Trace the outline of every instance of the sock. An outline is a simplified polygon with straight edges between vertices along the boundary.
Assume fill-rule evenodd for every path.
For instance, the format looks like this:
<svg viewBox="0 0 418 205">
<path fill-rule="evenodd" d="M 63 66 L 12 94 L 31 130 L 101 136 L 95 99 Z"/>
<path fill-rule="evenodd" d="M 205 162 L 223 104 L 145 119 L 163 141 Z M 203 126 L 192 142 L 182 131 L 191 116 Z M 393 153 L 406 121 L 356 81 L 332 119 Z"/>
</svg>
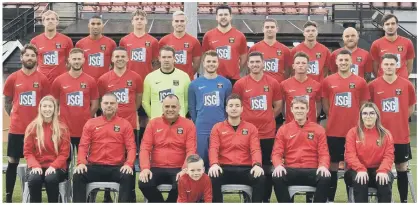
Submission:
<svg viewBox="0 0 418 205">
<path fill-rule="evenodd" d="M 10 163 L 9 161 L 8 166 L 6 172 L 6 202 L 12 202 L 12 200 L 13 190 L 15 185 L 17 173 L 17 168 L 19 164 L 20 163 Z"/>
<path fill-rule="evenodd" d="M 330 171 L 331 175 L 331 180 L 330 187 L 328 195 L 328 201 L 333 202 L 334 202 L 335 195 L 337 188 L 338 177 L 337 176 L 337 171 Z"/>
<path fill-rule="evenodd" d="M 403 172 L 397 171 L 397 184 L 400 197 L 401 203 L 407 203 L 408 191 L 408 184 L 407 171 L 401 171 Z"/>
</svg>

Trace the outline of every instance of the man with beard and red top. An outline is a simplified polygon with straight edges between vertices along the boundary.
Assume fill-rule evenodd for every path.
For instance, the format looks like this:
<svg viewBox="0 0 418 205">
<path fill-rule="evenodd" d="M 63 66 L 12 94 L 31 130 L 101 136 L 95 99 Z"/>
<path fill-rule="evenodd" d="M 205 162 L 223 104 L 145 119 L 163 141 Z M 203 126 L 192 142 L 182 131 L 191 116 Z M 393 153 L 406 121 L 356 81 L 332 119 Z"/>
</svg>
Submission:
<svg viewBox="0 0 418 205">
<path fill-rule="evenodd" d="M 273 177 L 275 193 L 278 202 L 291 202 L 291 198 L 287 187 L 296 185 L 303 186 L 314 186 L 316 189 L 313 202 L 319 202 L 326 203 L 330 180 L 330 173 L 328 169 L 330 160 L 324 128 L 315 122 L 307 120 L 309 110 L 308 101 L 304 98 L 294 98 L 291 103 L 291 111 L 294 116 L 294 120 L 282 126 L 277 133 L 271 158 L 274 166 Z"/>
<path fill-rule="evenodd" d="M 263 168 L 266 174 L 265 190 L 263 200 L 265 202 L 269 202 L 272 190 L 271 169 L 271 152 L 273 147 L 276 128 L 275 118 L 278 116 L 282 108 L 282 98 L 283 98 L 280 84 L 273 78 L 264 74 L 263 68 L 264 66 L 264 60 L 263 55 L 259 52 L 251 52 L 248 57 L 248 66 L 251 73 L 237 81 L 233 88 L 233 93 L 236 93 L 240 95 L 242 99 L 244 110 L 242 115 L 242 119 L 255 125 L 258 129 L 263 161 Z"/>
<path fill-rule="evenodd" d="M 371 99 L 377 106 L 381 113 L 381 120 L 384 127 L 389 130 L 392 135 L 394 142 L 395 165 L 397 172 L 397 182 L 401 203 L 406 203 L 408 194 L 408 161 L 412 159 L 412 155 L 410 145 L 410 132 L 408 118 L 414 113 L 414 109 L 416 102 L 416 93 L 413 85 L 409 80 L 400 77 L 396 74 L 398 58 L 393 54 L 384 54 L 381 66 L 383 70 L 383 76 L 377 78 L 369 84 L 369 88 Z"/>
<path fill-rule="evenodd" d="M 202 44 L 202 51 L 205 52 L 208 50 L 214 50 L 217 52 L 219 60 L 219 65 L 218 74 L 228 78 L 231 82 L 233 86 L 237 80 L 240 79 L 240 71 L 246 71 L 247 45 L 246 38 L 243 33 L 238 30 L 231 25 L 232 17 L 232 9 L 227 5 L 221 5 L 216 8 L 216 19 L 218 23 L 217 27 L 205 33 Z"/>
<path fill-rule="evenodd" d="M 290 50 L 288 47 L 276 40 L 276 36 L 279 29 L 276 19 L 265 19 L 263 25 L 264 39 L 254 45 L 249 49 L 249 53 L 256 51 L 263 53 L 265 60 L 264 73 L 276 79 L 280 83 L 289 77 L 291 71 L 292 63 L 292 57 L 290 54 Z"/>
<path fill-rule="evenodd" d="M 143 80 L 150 72 L 159 68 L 159 59 L 158 61 L 159 51 L 158 40 L 146 32 L 147 18 L 147 13 L 142 10 L 138 9 L 132 13 L 131 22 L 133 26 L 133 32 L 127 35 L 120 40 L 119 45 L 127 50 L 129 56 L 129 60 L 127 65 L 128 69 L 133 71 L 140 75 Z M 142 139 L 146 126 L 148 122 L 148 117 L 142 105 L 140 107 L 137 111 L 139 118 L 139 122 L 140 128 L 138 131 L 139 139 Z"/>
<path fill-rule="evenodd" d="M 337 73 L 336 57 L 338 53 L 342 50 L 350 50 L 352 57 L 352 61 L 353 63 L 350 69 L 352 73 L 366 79 L 367 82 L 370 79 L 372 70 L 372 58 L 368 51 L 365 50 L 358 47 L 359 36 L 357 31 L 354 27 L 349 27 L 344 30 L 342 37 L 344 42 L 344 47 L 338 49 L 332 52 L 330 59 L 330 69 L 331 73 Z"/>
<path fill-rule="evenodd" d="M 41 34 L 33 38 L 30 42 L 31 44 L 35 45 L 39 52 L 38 59 L 38 71 L 46 76 L 51 85 L 55 78 L 67 71 L 66 62 L 68 58 L 69 51 L 73 48 L 73 44 L 72 40 L 68 37 L 62 34 L 57 32 L 57 26 L 59 22 L 59 18 L 56 12 L 49 10 L 42 14 L 42 23 L 44 27 L 44 33 Z"/>
<path fill-rule="evenodd" d="M 26 44 L 20 52 L 20 59 L 22 63 L 22 68 L 19 70 L 13 73 L 5 80 L 3 93 L 4 95 L 4 109 L 10 117 L 10 127 L 8 133 L 8 141 L 7 148 L 8 164 L 6 172 L 6 202 L 11 204 L 16 177 L 17 168 L 19 164 L 20 158 L 23 158 L 23 149 L 25 129 L 36 116 L 38 112 L 38 108 L 37 107 L 42 97 L 43 97 L 49 94 L 49 83 L 46 77 L 35 69 L 38 55 L 37 48 L 31 44 Z"/>
<path fill-rule="evenodd" d="M 331 54 L 328 48 L 322 44 L 317 41 L 318 32 L 317 28 L 318 28 L 317 22 L 309 21 L 304 24 L 304 29 L 303 34 L 305 38 L 304 42 L 302 42 L 291 50 L 291 56 L 294 56 L 298 52 L 302 52 L 306 53 L 309 57 L 310 61 L 309 60 L 308 76 L 320 83 L 322 83 L 323 79 L 328 75 L 329 69 L 330 58 Z"/>
<path fill-rule="evenodd" d="M 135 186 L 135 178 L 133 169 L 136 152 L 135 142 L 131 124 L 127 120 L 116 115 L 118 107 L 117 98 L 113 93 L 106 93 L 101 100 L 101 108 L 103 111 L 103 115 L 92 119 L 89 119 L 84 127 L 78 153 L 77 166 L 73 178 L 73 184 L 74 202 L 79 203 L 86 203 L 86 187 L 88 183 L 95 182 L 116 182 L 120 184 L 119 193 L 119 202 L 130 202 L 132 190 Z"/>
<path fill-rule="evenodd" d="M 202 54 L 200 42 L 194 37 L 186 33 L 185 28 L 186 30 L 187 17 L 183 11 L 175 11 L 173 15 L 172 25 L 174 29 L 173 33 L 167 35 L 160 39 L 159 44 L 160 49 L 167 44 L 175 49 L 175 67 L 180 69 L 187 73 L 192 81 L 195 74 L 198 70 L 200 66 L 200 58 Z"/>
<path fill-rule="evenodd" d="M 98 103 L 99 95 L 97 85 L 95 80 L 84 72 L 82 68 L 85 60 L 83 50 L 74 47 L 70 52 L 68 62 L 70 66 L 70 71 L 61 75 L 54 80 L 51 89 L 51 93 L 57 100 L 59 104 L 60 116 L 61 120 L 68 126 L 71 138 L 71 145 L 78 147 L 83 127 L 87 121 L 94 116 L 99 106 L 99 101 Z"/>
<path fill-rule="evenodd" d="M 162 105 L 163 115 L 153 119 L 149 122 L 145 131 L 139 154 L 140 158 L 140 167 L 141 171 L 139 175 L 139 187 L 146 199 L 150 202 L 164 202 L 163 195 L 156 187 L 161 184 L 171 184 L 172 188 L 170 191 L 166 202 L 176 203 L 178 197 L 177 182 L 180 177 L 187 172 L 187 157 L 196 153 L 196 129 L 192 121 L 179 115 L 180 109 L 180 105 L 178 97 L 173 94 L 168 94 L 163 100 Z"/>
<path fill-rule="evenodd" d="M 308 121 L 316 122 L 318 116 L 321 109 L 321 101 L 320 84 L 316 81 L 312 79 L 307 76 L 307 72 L 309 59 L 309 56 L 302 52 L 295 53 L 293 67 L 295 75 L 284 81 L 281 84 L 282 91 L 285 102 L 285 111 L 286 123 L 292 122 L 294 118 L 291 109 L 291 103 L 293 99 L 300 98 L 305 98 L 308 102 L 309 108 L 308 117 Z"/>
<path fill-rule="evenodd" d="M 395 54 L 398 60 L 396 64 L 396 74 L 401 77 L 406 78 L 407 80 L 413 69 L 413 62 L 415 57 L 415 53 L 413 45 L 411 40 L 402 36 L 398 35 L 397 31 L 398 29 L 398 19 L 395 15 L 391 14 L 387 14 L 382 17 L 381 23 L 385 32 L 385 36 L 378 39 L 373 42 L 371 46 L 370 51 L 373 61 L 373 71 L 375 76 L 383 76 L 383 71 L 381 67 L 382 57 L 384 54 L 389 53 Z"/>
<path fill-rule="evenodd" d="M 104 26 L 103 21 L 101 17 L 96 15 L 90 18 L 88 26 L 90 35 L 78 41 L 75 46 L 76 47 L 84 50 L 85 59 L 87 59 L 83 65 L 83 72 L 84 72 L 92 77 L 97 81 L 101 76 L 110 70 L 110 65 L 112 52 L 116 47 L 115 41 L 110 38 L 103 35 L 103 30 Z"/>
<path fill-rule="evenodd" d="M 208 174 L 211 178 L 212 184 L 213 202 L 218 203 L 223 202 L 223 198 L 221 189 L 222 185 L 231 184 L 244 184 L 252 187 L 252 202 L 262 202 L 263 198 L 265 179 L 264 172 L 262 168 L 262 159 L 257 128 L 252 124 L 241 119 L 241 115 L 244 111 L 243 102 L 238 94 L 231 94 L 226 100 L 226 111 L 228 115 L 226 121 L 216 123 L 211 131 L 209 151 L 210 168 Z"/>
<path fill-rule="evenodd" d="M 361 105 L 368 101 L 370 97 L 366 82 L 364 79 L 352 73 L 350 69 L 352 63 L 351 52 L 347 50 L 342 50 L 337 56 L 336 61 L 338 68 L 338 72 L 325 78 L 321 86 L 322 92 L 322 101 L 323 109 L 328 118 L 326 128 L 327 140 L 331 161 L 330 167 L 331 173 L 331 185 L 328 197 L 328 201 L 333 202 L 334 200 L 338 180 L 337 173 L 339 166 L 339 162 L 344 161 L 344 153 L 345 137 L 347 133 L 352 127 L 356 126 L 359 117 L 358 113 Z"/>
</svg>

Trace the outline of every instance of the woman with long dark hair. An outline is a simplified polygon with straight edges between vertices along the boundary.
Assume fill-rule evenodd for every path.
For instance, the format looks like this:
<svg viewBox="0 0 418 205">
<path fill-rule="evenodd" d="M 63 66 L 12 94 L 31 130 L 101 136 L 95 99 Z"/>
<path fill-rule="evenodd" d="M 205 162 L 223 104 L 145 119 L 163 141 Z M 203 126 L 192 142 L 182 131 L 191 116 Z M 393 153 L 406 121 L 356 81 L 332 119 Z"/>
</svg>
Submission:
<svg viewBox="0 0 418 205">
<path fill-rule="evenodd" d="M 27 177 L 31 203 L 38 203 L 42 202 L 42 184 L 45 183 L 45 186 L 48 197 L 48 202 L 58 202 L 59 192 L 59 183 L 65 180 L 67 169 L 67 161 L 70 151 L 70 134 L 66 125 L 59 121 L 58 116 L 58 107 L 55 98 L 49 95 L 42 98 L 39 104 L 37 117 L 30 123 L 26 129 L 24 140 L 24 156 L 27 161 L 28 166 Z"/>
<path fill-rule="evenodd" d="M 368 102 L 361 107 L 358 125 L 350 130 L 349 131 L 346 137 L 345 161 L 346 161 L 349 170 L 345 173 L 345 181 L 348 186 L 353 187 L 354 199 L 355 202 L 368 202 L 368 187 L 373 187 L 377 189 L 377 197 L 379 203 L 390 203 L 392 195 L 392 183 L 394 178 L 391 169 L 394 162 L 394 148 L 392 136 L 389 131 L 382 126 L 381 122 L 380 113 L 377 107 L 374 103 Z"/>
</svg>

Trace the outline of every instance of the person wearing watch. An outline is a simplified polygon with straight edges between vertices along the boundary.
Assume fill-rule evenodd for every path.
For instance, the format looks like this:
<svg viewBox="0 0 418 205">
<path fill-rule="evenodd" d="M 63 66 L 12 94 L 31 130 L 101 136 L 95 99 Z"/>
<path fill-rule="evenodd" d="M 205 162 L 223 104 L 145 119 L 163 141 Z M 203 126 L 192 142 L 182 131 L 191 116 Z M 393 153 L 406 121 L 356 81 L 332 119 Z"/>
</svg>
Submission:
<svg viewBox="0 0 418 205">
<path fill-rule="evenodd" d="M 287 188 L 294 185 L 303 186 L 311 186 L 316 187 L 313 202 L 326 202 L 331 180 L 331 175 L 329 171 L 330 159 L 326 137 L 324 128 L 315 122 L 308 121 L 307 116 L 309 109 L 309 101 L 304 98 L 293 98 L 291 105 L 291 111 L 294 117 L 294 120 L 282 126 L 277 133 L 271 157 L 275 168 L 272 174 L 275 194 L 278 202 L 291 202 L 291 198 Z"/>
<path fill-rule="evenodd" d="M 219 203 L 223 201 L 221 186 L 227 184 L 244 184 L 252 187 L 252 202 L 261 202 L 263 197 L 265 178 L 262 163 L 260 143 L 258 136 L 258 130 L 254 125 L 241 119 L 241 114 L 244 110 L 240 96 L 236 94 L 231 94 L 226 101 L 226 110 L 228 117 L 225 121 L 215 124 L 211 131 L 209 149 L 209 156 L 210 168 L 208 174 L 212 181 L 213 203 Z"/>
</svg>

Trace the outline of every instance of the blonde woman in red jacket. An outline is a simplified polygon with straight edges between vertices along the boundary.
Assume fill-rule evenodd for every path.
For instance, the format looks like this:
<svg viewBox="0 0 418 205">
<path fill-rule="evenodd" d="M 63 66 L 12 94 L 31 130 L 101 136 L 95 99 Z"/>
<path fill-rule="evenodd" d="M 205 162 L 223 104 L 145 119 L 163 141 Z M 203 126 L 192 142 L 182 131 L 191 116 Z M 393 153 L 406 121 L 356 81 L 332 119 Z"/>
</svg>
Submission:
<svg viewBox="0 0 418 205">
<path fill-rule="evenodd" d="M 378 203 L 390 203 L 392 194 L 392 183 L 394 178 L 391 172 L 391 169 L 394 162 L 394 146 L 392 137 L 389 131 L 382 126 L 381 122 L 380 113 L 377 107 L 374 103 L 368 102 L 363 105 L 360 110 L 360 118 L 357 126 L 349 130 L 346 139 L 345 160 L 349 169 L 345 174 L 345 181 L 348 186 L 352 186 L 354 190 L 354 198 L 355 202 L 368 202 L 368 187 L 372 187 L 377 188 Z"/>
<path fill-rule="evenodd" d="M 70 151 L 70 134 L 66 125 L 58 120 L 58 107 L 56 101 L 52 96 L 49 95 L 42 98 L 39 105 L 37 117 L 26 128 L 24 140 L 24 156 L 27 161 L 29 170 L 27 176 L 31 203 L 38 203 L 42 202 L 42 184 L 45 183 L 45 186 L 48 197 L 48 202 L 57 203 L 59 196 L 59 183 L 65 180 L 67 169 L 67 161 Z"/>
</svg>

